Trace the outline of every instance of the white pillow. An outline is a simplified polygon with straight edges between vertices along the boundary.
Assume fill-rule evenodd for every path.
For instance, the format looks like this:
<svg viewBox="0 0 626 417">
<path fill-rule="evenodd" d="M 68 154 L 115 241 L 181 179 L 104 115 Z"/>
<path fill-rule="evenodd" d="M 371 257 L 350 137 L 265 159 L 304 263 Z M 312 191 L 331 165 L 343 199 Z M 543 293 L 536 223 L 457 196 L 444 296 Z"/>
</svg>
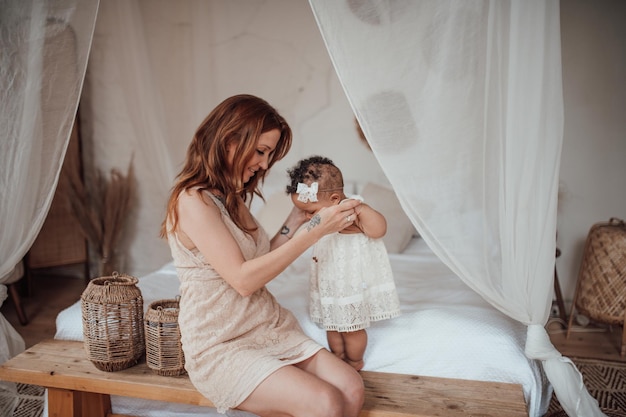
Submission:
<svg viewBox="0 0 626 417">
<path fill-rule="evenodd" d="M 387 224 L 387 231 L 383 239 L 388 253 L 402 253 L 409 243 L 413 235 L 417 235 L 417 232 L 409 219 L 404 212 L 394 191 L 390 188 L 370 182 L 366 184 L 361 193 L 365 203 L 381 213 L 386 218 Z"/>
</svg>

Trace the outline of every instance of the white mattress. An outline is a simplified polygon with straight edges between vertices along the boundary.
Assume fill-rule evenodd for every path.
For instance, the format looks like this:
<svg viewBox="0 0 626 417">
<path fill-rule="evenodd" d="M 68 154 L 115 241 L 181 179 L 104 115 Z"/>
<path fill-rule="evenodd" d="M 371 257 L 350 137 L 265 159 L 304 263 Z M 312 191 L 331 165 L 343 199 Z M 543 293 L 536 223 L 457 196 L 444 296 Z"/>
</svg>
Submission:
<svg viewBox="0 0 626 417">
<path fill-rule="evenodd" d="M 493 308 L 455 276 L 430 250 L 422 239 L 414 238 L 407 249 L 401 254 L 390 255 L 401 304 L 402 316 L 393 319 L 374 323 L 368 330 L 369 341 L 365 357 L 365 370 L 475 380 L 518 383 L 522 384 L 530 416 L 539 417 L 545 413 L 552 391 L 538 363 L 528 360 L 524 354 L 526 328 Z M 267 286 L 282 304 L 296 315 L 306 333 L 327 347 L 325 332 L 309 320 L 307 312 L 308 270 L 308 251 L 278 277 Z M 112 397 L 113 413 L 147 416 L 221 416 L 213 408 L 186 406 L 120 397 Z M 140 278 L 139 284 L 146 308 L 152 301 L 175 297 L 178 293 L 178 281 L 173 264 L 167 264 L 157 271 Z M 56 322 L 57 328 L 55 339 L 83 340 L 80 300 L 59 314 Z M 252 416 L 243 412 L 230 412 L 234 416 Z"/>
</svg>

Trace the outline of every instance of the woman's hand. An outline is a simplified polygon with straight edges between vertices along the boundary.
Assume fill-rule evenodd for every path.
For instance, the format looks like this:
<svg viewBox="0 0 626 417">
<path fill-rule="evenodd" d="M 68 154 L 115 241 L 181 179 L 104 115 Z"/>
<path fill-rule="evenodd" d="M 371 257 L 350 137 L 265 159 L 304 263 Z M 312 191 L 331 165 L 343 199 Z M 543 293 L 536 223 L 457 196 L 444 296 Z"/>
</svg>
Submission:
<svg viewBox="0 0 626 417">
<path fill-rule="evenodd" d="M 352 199 L 344 201 L 340 204 L 323 208 L 311 218 L 306 226 L 307 232 L 319 232 L 323 235 L 340 231 L 353 224 L 356 219 L 356 215 L 355 208 L 361 204 L 361 201 L 356 199 Z"/>
</svg>

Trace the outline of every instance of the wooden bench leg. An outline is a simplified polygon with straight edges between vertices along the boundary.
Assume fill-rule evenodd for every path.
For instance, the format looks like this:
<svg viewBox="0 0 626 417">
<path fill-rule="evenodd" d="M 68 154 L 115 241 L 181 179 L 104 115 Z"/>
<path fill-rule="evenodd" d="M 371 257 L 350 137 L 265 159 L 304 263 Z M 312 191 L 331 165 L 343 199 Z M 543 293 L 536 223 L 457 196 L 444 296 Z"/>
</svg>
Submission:
<svg viewBox="0 0 626 417">
<path fill-rule="evenodd" d="M 82 406 L 83 416 L 86 417 L 94 416 L 101 417 L 105 417 L 110 415 L 112 411 L 110 395 L 106 394 L 102 394 L 83 392 L 82 395 Z"/>
<path fill-rule="evenodd" d="M 81 402 L 81 397 L 79 392 L 61 389 L 48 388 L 48 405 L 49 417 L 82 417 Z"/>
<path fill-rule="evenodd" d="M 100 394 L 52 388 L 48 388 L 48 407 L 49 417 L 105 417 L 111 413 L 111 405 L 110 396 L 106 394 Z"/>
</svg>

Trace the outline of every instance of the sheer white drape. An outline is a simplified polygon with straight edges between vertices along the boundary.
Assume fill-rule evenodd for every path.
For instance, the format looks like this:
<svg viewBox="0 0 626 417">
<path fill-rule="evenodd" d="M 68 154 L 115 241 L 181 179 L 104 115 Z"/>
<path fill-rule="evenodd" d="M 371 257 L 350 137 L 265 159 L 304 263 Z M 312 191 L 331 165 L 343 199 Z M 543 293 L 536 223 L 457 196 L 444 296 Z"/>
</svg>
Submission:
<svg viewBox="0 0 626 417">
<path fill-rule="evenodd" d="M 555 350 L 544 328 L 549 314 L 555 253 L 558 180 L 563 127 L 563 110 L 561 76 L 559 6 L 557 1 L 506 1 L 426 0 L 362 1 L 309 0 L 342 85 L 376 157 L 396 191 L 407 214 L 436 254 L 473 289 L 505 314 L 527 325 L 526 355 L 541 360 L 562 406 L 570 416 L 602 416 L 596 401 L 587 393 L 575 364 Z M 530 404 L 531 416 L 539 412 L 539 404 Z"/>
<path fill-rule="evenodd" d="M 0 0 L 0 167 L 0 300 L 0 306 L 6 297 L 5 281 L 33 243 L 45 219 L 53 197 L 77 108 L 98 6 L 98 0 L 59 0 L 55 1 L 23 0 Z M 24 341 L 0 314 L 0 364 L 24 348 Z"/>
<path fill-rule="evenodd" d="M 86 165 L 91 170 L 106 173 L 112 168 L 125 170 L 132 157 L 137 188 L 131 212 L 117 253 L 120 270 L 139 276 L 154 270 L 171 258 L 167 242 L 159 237 L 159 229 L 165 213 L 165 203 L 188 144 L 197 125 L 211 107 L 214 99 L 206 85 L 213 82 L 211 76 L 211 54 L 203 50 L 211 38 L 211 2 L 198 1 L 156 2 L 150 0 L 110 0 L 100 4 L 90 60 L 81 103 L 82 139 Z M 189 25 L 190 16 L 198 21 Z"/>
</svg>

